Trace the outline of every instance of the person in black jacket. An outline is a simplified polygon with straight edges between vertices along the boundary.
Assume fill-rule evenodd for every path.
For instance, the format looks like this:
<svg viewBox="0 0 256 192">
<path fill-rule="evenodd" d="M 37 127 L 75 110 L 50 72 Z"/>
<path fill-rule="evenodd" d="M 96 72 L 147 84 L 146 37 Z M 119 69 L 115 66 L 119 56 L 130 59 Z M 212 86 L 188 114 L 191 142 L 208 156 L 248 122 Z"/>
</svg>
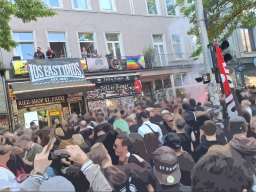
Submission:
<svg viewBox="0 0 256 192">
<path fill-rule="evenodd" d="M 48 58 L 49 59 L 53 59 L 56 55 L 55 54 L 51 49 L 51 47 L 48 47 L 48 51 L 47 49 L 46 55 Z"/>
<path fill-rule="evenodd" d="M 201 129 L 203 130 L 206 136 L 206 137 L 205 141 L 199 144 L 196 148 L 192 156 L 193 156 L 195 162 L 197 162 L 201 157 L 207 153 L 209 148 L 213 145 L 220 145 L 220 142 L 217 140 L 216 135 L 217 128 L 216 124 L 212 121 L 210 120 L 206 120 L 208 121 L 205 121 Z"/>
<path fill-rule="evenodd" d="M 34 57 L 37 59 L 45 59 L 45 56 L 43 52 L 41 52 L 41 48 L 39 47 L 37 47 L 37 52 L 34 53 Z"/>
</svg>

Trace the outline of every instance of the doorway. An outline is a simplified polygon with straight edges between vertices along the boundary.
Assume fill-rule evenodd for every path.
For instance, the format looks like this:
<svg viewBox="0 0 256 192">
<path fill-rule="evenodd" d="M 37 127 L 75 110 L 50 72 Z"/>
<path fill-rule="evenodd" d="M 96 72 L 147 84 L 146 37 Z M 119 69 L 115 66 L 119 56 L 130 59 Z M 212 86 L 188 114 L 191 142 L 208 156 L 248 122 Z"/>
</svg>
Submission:
<svg viewBox="0 0 256 192">
<path fill-rule="evenodd" d="M 43 110 L 41 111 L 37 111 L 38 118 L 39 124 L 39 128 L 41 129 L 46 126 L 48 126 L 48 119 L 47 110 Z"/>
<path fill-rule="evenodd" d="M 76 102 L 74 103 L 70 103 L 70 106 L 71 114 L 76 113 L 79 117 L 79 114 L 81 114 L 80 102 Z"/>
<path fill-rule="evenodd" d="M 66 47 L 66 43 L 64 42 L 50 42 L 50 46 L 52 50 L 55 54 L 55 58 L 60 58 L 67 57 Z"/>
<path fill-rule="evenodd" d="M 80 42 L 80 50 L 82 54 L 82 49 L 84 46 L 87 52 L 88 53 L 92 53 L 94 50 L 94 46 L 93 42 Z"/>
</svg>

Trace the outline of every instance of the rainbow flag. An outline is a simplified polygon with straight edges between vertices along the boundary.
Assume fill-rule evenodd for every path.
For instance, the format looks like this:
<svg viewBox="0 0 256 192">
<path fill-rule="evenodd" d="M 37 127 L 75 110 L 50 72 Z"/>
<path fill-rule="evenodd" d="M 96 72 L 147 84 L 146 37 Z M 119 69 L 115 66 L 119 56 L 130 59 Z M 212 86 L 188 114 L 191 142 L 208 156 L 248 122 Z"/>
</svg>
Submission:
<svg viewBox="0 0 256 192">
<path fill-rule="evenodd" d="M 144 56 L 128 56 L 126 57 L 127 65 L 127 69 L 136 69 L 145 68 L 145 65 Z"/>
</svg>

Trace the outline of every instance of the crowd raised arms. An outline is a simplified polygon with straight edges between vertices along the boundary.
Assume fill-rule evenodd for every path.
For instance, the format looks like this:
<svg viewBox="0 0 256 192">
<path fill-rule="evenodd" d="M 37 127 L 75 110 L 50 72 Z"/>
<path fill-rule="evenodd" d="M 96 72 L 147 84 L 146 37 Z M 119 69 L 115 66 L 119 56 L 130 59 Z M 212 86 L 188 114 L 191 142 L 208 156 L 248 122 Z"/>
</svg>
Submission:
<svg viewBox="0 0 256 192">
<path fill-rule="evenodd" d="M 204 101 L 197 102 L 192 98 L 185 98 L 179 101 L 171 98 L 168 102 L 165 98 L 162 103 L 152 102 L 144 99 L 135 101 L 132 105 L 122 105 L 114 100 L 104 106 L 90 110 L 84 114 L 80 114 L 73 109 L 71 114 L 60 119 L 56 118 L 51 119 L 51 126 L 39 127 L 33 120 L 30 124 L 30 128 L 26 129 L 22 121 L 13 127 L 14 131 L 8 130 L 0 134 L 0 191 L 107 191 L 170 192 L 237 191 L 241 192 L 250 191 L 255 191 L 254 177 L 256 148 L 256 137 L 255 128 L 256 116 L 251 105 L 253 101 L 253 90 L 237 90 L 239 106 L 242 110 L 242 116 L 230 116 L 223 95 L 219 101 L 220 105 L 211 108 L 213 99 L 209 97 Z M 56 97 L 51 99 L 61 99 Z"/>
</svg>

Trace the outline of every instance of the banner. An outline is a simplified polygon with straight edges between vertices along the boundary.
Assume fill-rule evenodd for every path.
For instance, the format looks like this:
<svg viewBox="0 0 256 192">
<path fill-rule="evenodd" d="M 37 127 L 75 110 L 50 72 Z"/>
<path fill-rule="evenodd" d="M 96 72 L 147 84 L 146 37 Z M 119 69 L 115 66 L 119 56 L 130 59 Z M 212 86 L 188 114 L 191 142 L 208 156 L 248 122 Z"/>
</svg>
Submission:
<svg viewBox="0 0 256 192">
<path fill-rule="evenodd" d="M 47 84 L 54 83 L 63 83 L 75 81 L 81 81 L 85 80 L 84 72 L 83 71 L 80 60 L 79 58 L 65 58 L 61 59 L 53 59 L 45 60 L 41 59 L 31 60 L 27 60 L 29 72 L 30 79 L 32 84 L 35 85 Z"/>
<path fill-rule="evenodd" d="M 128 81 L 134 81 L 139 79 L 139 75 L 130 75 L 130 77 L 127 73 L 127 76 L 123 76 L 111 77 L 100 78 L 100 77 L 96 79 L 90 79 L 90 77 L 87 78 L 88 81 L 94 84 L 98 84 L 111 83 L 116 83 Z"/>
<path fill-rule="evenodd" d="M 109 70 L 109 66 L 107 60 L 107 58 L 105 57 L 103 58 L 87 58 L 87 64 L 88 72 L 93 72 L 103 70 Z"/>
<path fill-rule="evenodd" d="M 127 65 L 127 69 L 138 69 L 145 68 L 145 63 L 144 56 L 128 56 L 126 57 Z"/>
<path fill-rule="evenodd" d="M 14 76 L 29 76 L 29 73 L 27 64 L 27 60 L 15 60 L 17 61 L 12 61 L 13 70 Z"/>
<path fill-rule="evenodd" d="M 123 95 L 134 95 L 135 93 L 134 82 L 125 82 L 127 83 L 122 83 L 104 84 L 96 85 L 95 90 L 96 91 L 91 91 L 87 92 L 87 99 L 102 99 L 110 97 L 118 96 Z"/>
<path fill-rule="evenodd" d="M 17 61 L 12 61 L 12 65 L 14 77 L 24 76 L 25 77 L 29 77 L 29 72 L 27 64 L 27 60 L 15 60 Z M 87 65 L 86 60 L 87 59 L 83 58 L 79 60 L 81 60 L 82 69 L 85 71 L 87 71 Z M 53 60 L 55 60 L 54 58 Z"/>
</svg>

